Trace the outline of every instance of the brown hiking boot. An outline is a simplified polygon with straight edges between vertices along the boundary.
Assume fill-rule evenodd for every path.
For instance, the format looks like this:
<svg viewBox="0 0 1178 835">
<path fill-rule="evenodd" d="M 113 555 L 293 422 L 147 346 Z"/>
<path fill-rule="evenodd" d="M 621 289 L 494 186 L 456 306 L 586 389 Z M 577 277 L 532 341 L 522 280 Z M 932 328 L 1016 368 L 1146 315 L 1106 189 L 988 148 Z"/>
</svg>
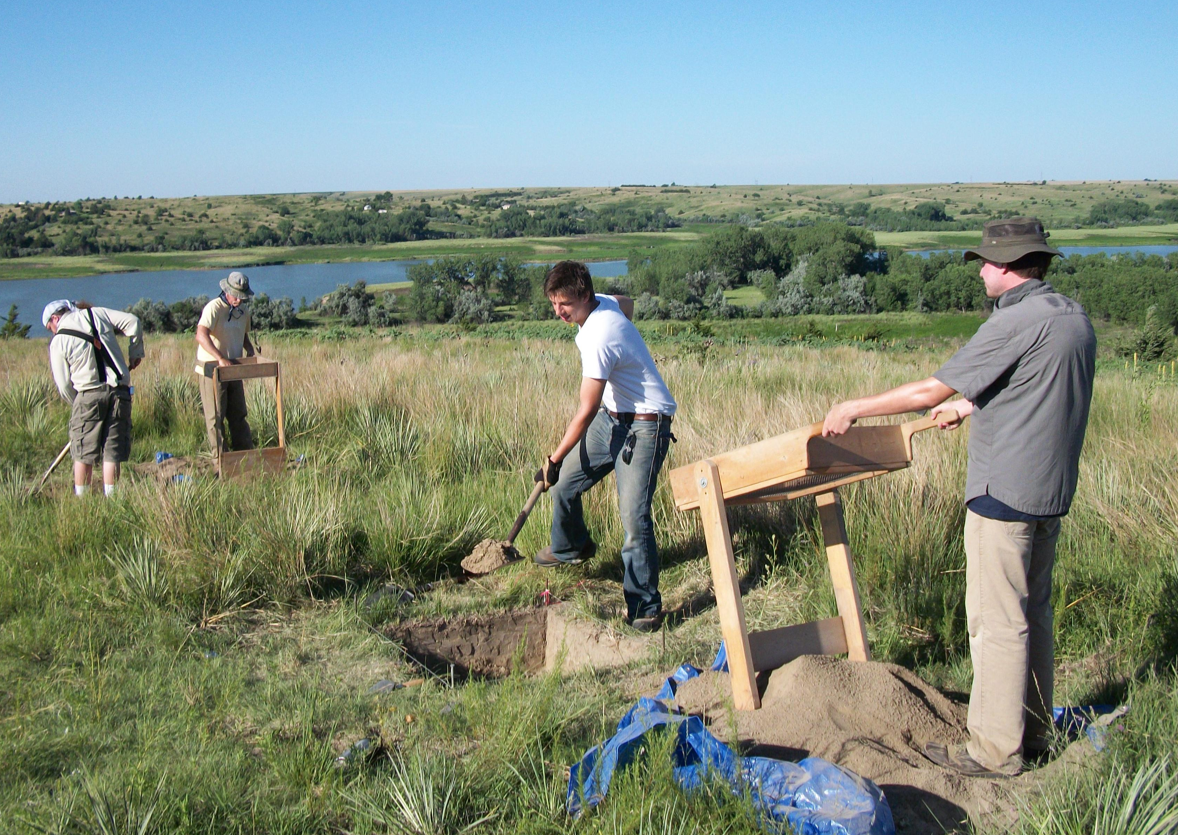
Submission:
<svg viewBox="0 0 1178 835">
<path fill-rule="evenodd" d="M 663 615 L 660 613 L 653 616 L 634 618 L 630 623 L 631 627 L 640 632 L 645 633 L 653 633 L 659 631 L 663 624 Z"/>
<path fill-rule="evenodd" d="M 568 559 L 561 559 L 556 557 L 553 552 L 551 546 L 547 546 L 539 551 L 533 559 L 536 564 L 543 567 L 554 567 L 580 564 L 592 558 L 596 552 L 596 545 L 591 539 L 581 549 L 575 557 Z"/>
<path fill-rule="evenodd" d="M 954 771 L 965 776 L 989 778 L 1005 778 L 1011 776 L 1000 772 L 991 770 L 975 760 L 969 755 L 963 745 L 948 746 L 937 742 L 928 742 L 924 747 L 923 754 L 931 761 L 943 767 Z"/>
</svg>

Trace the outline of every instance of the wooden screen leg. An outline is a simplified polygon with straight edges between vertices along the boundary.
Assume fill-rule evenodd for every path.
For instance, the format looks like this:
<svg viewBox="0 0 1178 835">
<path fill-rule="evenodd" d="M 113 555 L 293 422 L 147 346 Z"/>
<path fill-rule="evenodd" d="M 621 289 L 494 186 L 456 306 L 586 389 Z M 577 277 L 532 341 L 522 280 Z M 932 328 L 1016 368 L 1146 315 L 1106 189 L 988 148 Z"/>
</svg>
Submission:
<svg viewBox="0 0 1178 835">
<path fill-rule="evenodd" d="M 278 445 L 281 448 L 285 448 L 284 414 L 283 409 L 281 383 L 279 372 L 276 369 L 275 376 L 276 416 L 277 423 Z"/>
<path fill-rule="evenodd" d="M 712 461 L 706 460 L 696 465 L 695 474 L 699 495 L 699 506 L 709 557 L 722 633 L 726 648 L 734 705 L 737 710 L 755 710 L 761 707 L 755 679 L 755 674 L 728 525 L 726 510 L 718 469 Z"/>
<path fill-rule="evenodd" d="M 224 422 L 222 412 L 220 385 L 220 375 L 219 368 L 214 368 L 212 376 L 213 386 L 212 384 L 214 407 L 216 447 L 215 453 L 216 469 L 218 476 L 223 476 L 222 467 L 222 452 L 224 447 L 223 428 Z"/>
<path fill-rule="evenodd" d="M 870 655 L 854 569 L 843 517 L 841 501 L 837 492 L 833 490 L 816 496 L 831 577 L 839 613 L 843 621 L 849 661 L 870 661 Z"/>
</svg>

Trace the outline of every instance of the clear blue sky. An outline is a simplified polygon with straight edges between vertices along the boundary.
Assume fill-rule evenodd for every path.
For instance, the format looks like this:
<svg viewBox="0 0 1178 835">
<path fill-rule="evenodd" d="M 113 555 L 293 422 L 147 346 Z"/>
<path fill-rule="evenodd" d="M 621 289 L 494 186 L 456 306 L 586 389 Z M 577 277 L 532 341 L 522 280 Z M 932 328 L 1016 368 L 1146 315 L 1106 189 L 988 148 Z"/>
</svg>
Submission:
<svg viewBox="0 0 1178 835">
<path fill-rule="evenodd" d="M 1178 178 L 1178 3 L 953 2 L 577 3 L 463 3 L 37 2 L 0 0 L 0 202 L 137 194 L 161 196 L 335 190 L 652 183 L 872 183 L 970 180 Z"/>
</svg>

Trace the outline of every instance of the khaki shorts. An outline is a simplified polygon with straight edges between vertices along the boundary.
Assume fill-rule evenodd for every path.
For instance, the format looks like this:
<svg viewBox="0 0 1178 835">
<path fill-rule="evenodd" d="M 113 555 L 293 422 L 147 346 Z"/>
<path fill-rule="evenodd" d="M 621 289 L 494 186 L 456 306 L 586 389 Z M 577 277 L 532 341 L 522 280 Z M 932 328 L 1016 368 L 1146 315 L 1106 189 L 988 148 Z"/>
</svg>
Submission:
<svg viewBox="0 0 1178 835">
<path fill-rule="evenodd" d="M 130 391 L 126 386 L 114 388 L 105 387 L 79 393 L 74 399 L 69 424 L 70 448 L 71 456 L 74 461 L 90 465 L 96 465 L 103 462 L 125 462 L 129 458 L 131 442 L 131 423 L 132 401 Z"/>
</svg>

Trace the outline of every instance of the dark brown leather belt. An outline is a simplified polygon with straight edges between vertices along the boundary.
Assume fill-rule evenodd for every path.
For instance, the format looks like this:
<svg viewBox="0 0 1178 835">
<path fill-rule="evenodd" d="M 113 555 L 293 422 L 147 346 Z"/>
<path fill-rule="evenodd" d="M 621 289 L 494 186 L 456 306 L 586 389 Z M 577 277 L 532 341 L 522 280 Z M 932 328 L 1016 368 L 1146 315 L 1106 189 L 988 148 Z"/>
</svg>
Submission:
<svg viewBox="0 0 1178 835">
<path fill-rule="evenodd" d="M 619 413 L 606 409 L 607 413 L 612 417 L 617 420 L 625 422 L 640 421 L 658 421 L 664 416 L 658 413 Z"/>
</svg>

